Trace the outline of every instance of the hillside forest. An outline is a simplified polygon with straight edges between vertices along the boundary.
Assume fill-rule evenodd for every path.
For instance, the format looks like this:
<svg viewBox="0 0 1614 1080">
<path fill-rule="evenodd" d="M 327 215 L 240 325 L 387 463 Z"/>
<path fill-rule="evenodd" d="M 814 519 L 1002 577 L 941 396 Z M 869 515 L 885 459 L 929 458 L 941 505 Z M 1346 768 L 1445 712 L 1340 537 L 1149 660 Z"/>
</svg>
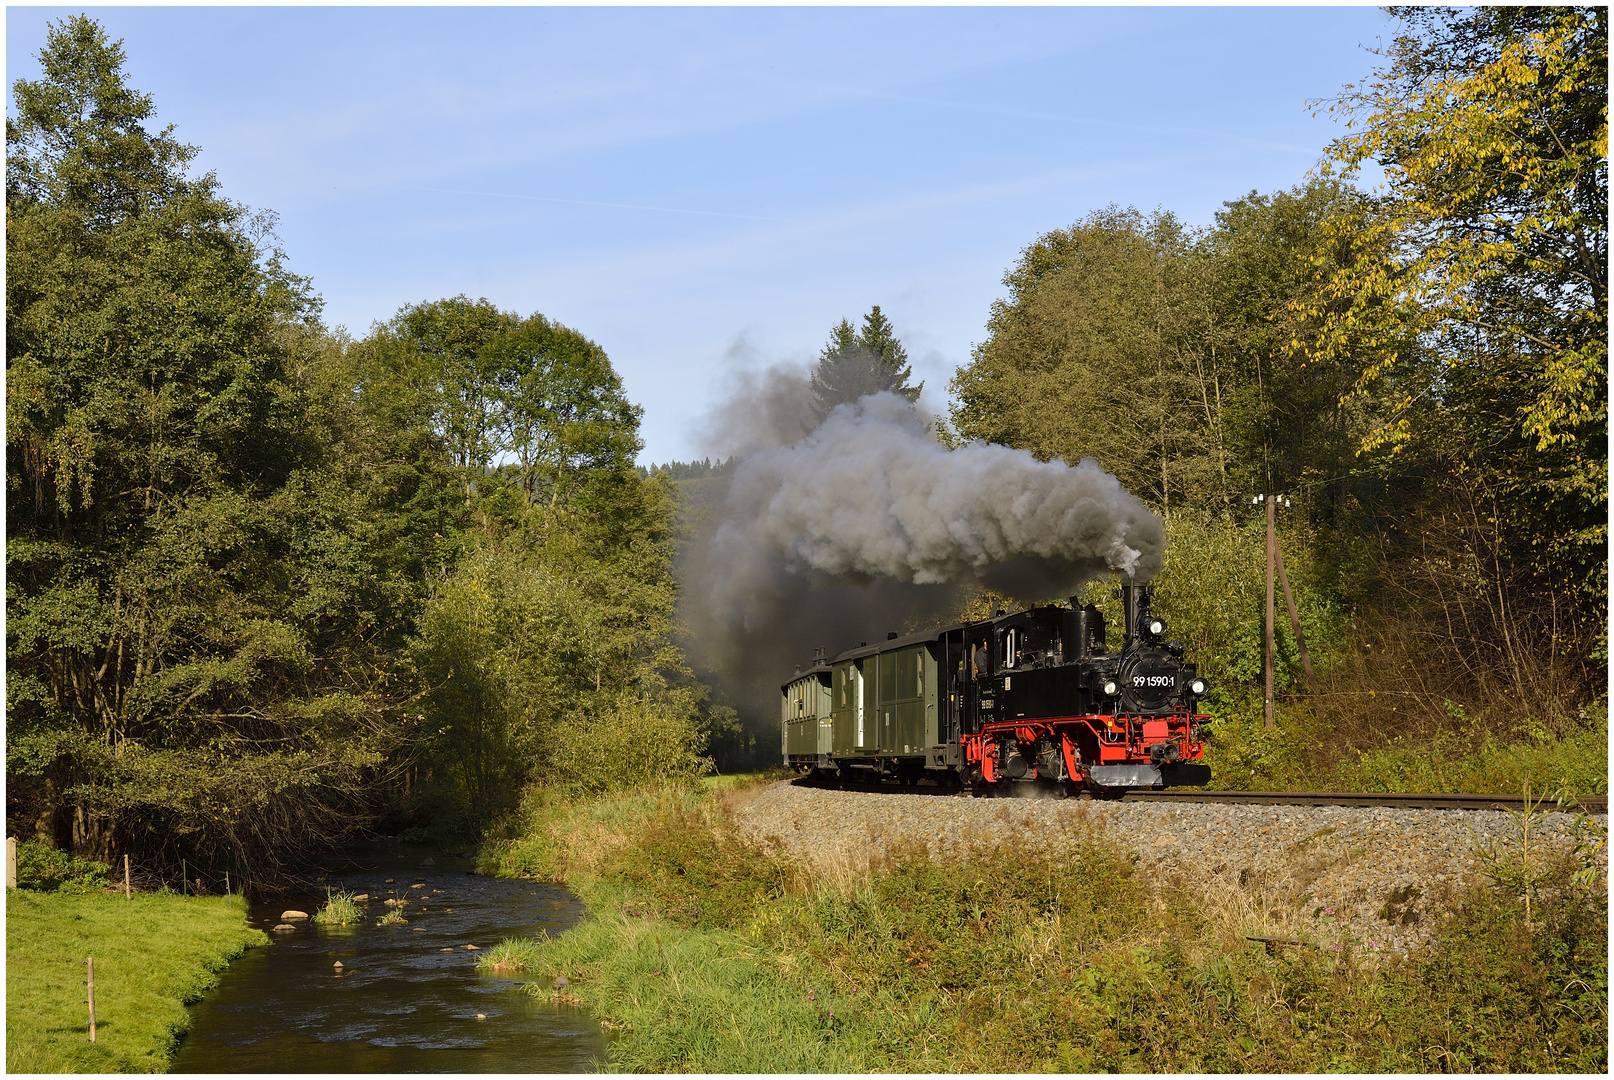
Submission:
<svg viewBox="0 0 1614 1080">
<path fill-rule="evenodd" d="M 775 762 L 776 716 L 735 708 L 693 664 L 678 610 L 680 553 L 721 504 L 729 462 L 638 466 L 640 408 L 588 333 L 465 295 L 407 303 L 360 339 L 324 324 L 315 283 L 289 271 L 271 213 L 236 204 L 124 74 L 124 51 L 90 18 L 54 24 L 37 81 L 17 80 L 7 130 L 7 832 L 91 859 L 218 866 L 259 881 L 366 830 L 472 840 L 535 786 L 588 793 Z M 1401 31 L 1363 81 L 1316 105 L 1348 123 L 1321 163 L 1289 189 L 1234 197 L 1202 228 L 1162 210 L 1098 207 L 1026 243 L 971 355 L 953 376 L 938 439 L 1003 443 L 1044 459 L 1093 457 L 1166 520 L 1168 548 L 1157 601 L 1213 686 L 1211 760 L 1218 787 L 1603 788 L 1607 766 L 1607 10 L 1583 8 L 1394 9 Z M 808 382 L 815 416 L 876 389 L 917 397 L 897 327 L 877 308 L 835 325 Z M 1262 725 L 1265 514 L 1251 499 L 1281 494 L 1278 535 L 1316 677 L 1308 684 L 1285 619 L 1278 625 L 1278 725 Z M 958 615 L 1037 599 L 963 596 Z M 1088 594 L 1106 606 L 1113 582 L 1093 581 Z"/>
</svg>

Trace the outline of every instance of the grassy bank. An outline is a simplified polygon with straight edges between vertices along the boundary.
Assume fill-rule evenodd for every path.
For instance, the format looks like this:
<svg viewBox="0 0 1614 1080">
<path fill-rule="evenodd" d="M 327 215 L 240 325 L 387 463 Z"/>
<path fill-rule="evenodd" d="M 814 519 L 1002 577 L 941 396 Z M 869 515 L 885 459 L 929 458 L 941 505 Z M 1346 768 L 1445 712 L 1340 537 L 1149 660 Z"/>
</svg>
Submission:
<svg viewBox="0 0 1614 1080">
<path fill-rule="evenodd" d="M 564 879 L 585 898 L 593 915 L 583 925 L 553 940 L 508 942 L 484 961 L 528 970 L 533 994 L 588 1006 L 616 1033 L 610 1066 L 649 1071 L 1441 1071 L 1603 1071 L 1607 1061 L 1606 891 L 1602 880 L 1577 886 L 1570 863 L 1537 869 L 1530 919 L 1514 893 L 1480 884 L 1453 898 L 1433 946 L 1407 959 L 1367 962 L 1348 938 L 1272 950 L 1250 940 L 1249 912 L 1208 902 L 1190 884 L 1139 879 L 1126 853 L 1091 840 L 1062 855 L 987 849 L 945 866 L 900 852 L 865 875 L 817 879 L 737 837 L 729 815 L 746 790 L 663 790 L 570 804 L 556 796 L 534 798 L 509 833 L 483 852 L 487 869 Z"/>
<path fill-rule="evenodd" d="M 131 901 L 105 891 L 77 895 L 10 889 L 6 898 L 7 1072 L 149 1072 L 166 1070 L 178 1036 L 190 1023 L 185 1007 L 217 983 L 217 973 L 246 948 L 267 942 L 263 932 L 245 926 L 246 906 L 242 898 L 188 898 L 166 894 L 136 894 Z M 95 957 L 97 1042 L 88 1043 L 84 960 Z"/>
<path fill-rule="evenodd" d="M 1600 702 L 1558 733 L 1540 730 L 1504 737 L 1454 709 L 1445 726 L 1410 728 L 1398 735 L 1375 737 L 1366 748 L 1353 748 L 1335 726 L 1303 708 L 1279 709 L 1279 728 L 1265 731 L 1259 713 L 1222 715 L 1213 726 L 1205 759 L 1212 769 L 1211 787 L 1226 790 L 1283 790 L 1510 793 L 1524 790 L 1591 794 L 1606 793 L 1609 760 L 1607 702 Z"/>
</svg>

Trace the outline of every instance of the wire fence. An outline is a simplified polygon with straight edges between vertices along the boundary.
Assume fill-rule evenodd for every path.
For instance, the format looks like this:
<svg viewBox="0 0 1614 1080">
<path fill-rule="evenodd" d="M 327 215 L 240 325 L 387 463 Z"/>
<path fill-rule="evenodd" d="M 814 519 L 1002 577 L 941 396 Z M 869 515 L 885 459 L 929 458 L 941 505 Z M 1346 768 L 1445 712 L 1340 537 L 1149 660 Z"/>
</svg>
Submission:
<svg viewBox="0 0 1614 1080">
<path fill-rule="evenodd" d="M 117 859 L 108 874 L 111 889 L 121 892 L 127 892 L 156 893 L 164 892 L 202 897 L 241 894 L 246 884 L 239 872 L 229 868 L 203 867 L 182 859 L 179 867 L 143 868 L 129 861 L 126 878 L 124 859 Z"/>
</svg>

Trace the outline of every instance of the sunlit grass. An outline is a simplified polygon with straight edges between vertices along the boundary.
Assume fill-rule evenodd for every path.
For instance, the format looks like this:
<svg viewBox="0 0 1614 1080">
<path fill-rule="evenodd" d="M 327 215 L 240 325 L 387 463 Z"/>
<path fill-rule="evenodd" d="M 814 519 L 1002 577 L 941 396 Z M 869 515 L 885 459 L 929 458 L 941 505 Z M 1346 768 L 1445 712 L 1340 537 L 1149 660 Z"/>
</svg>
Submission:
<svg viewBox="0 0 1614 1080">
<path fill-rule="evenodd" d="M 132 900 L 106 892 L 82 895 L 48 894 L 9 889 L 6 898 L 7 1071 L 12 1072 L 159 1072 L 167 1069 L 178 1035 L 190 1025 L 185 1003 L 196 1000 L 217 983 L 217 973 L 246 948 L 267 942 L 263 932 L 245 926 L 246 906 L 241 897 L 203 898 L 137 893 Z M 84 960 L 94 956 L 98 1030 L 96 1043 L 88 1042 Z"/>
<path fill-rule="evenodd" d="M 313 917 L 313 922 L 320 925 L 337 926 L 355 925 L 363 919 L 364 913 L 348 892 L 337 892 L 328 896 L 327 903 L 318 910 Z"/>
</svg>

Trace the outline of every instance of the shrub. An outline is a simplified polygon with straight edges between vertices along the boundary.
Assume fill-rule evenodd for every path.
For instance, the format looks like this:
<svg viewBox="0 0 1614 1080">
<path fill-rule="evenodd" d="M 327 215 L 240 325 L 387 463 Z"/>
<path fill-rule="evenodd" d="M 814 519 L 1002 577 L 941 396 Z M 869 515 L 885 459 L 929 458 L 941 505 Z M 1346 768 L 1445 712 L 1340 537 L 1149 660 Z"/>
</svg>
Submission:
<svg viewBox="0 0 1614 1080">
<path fill-rule="evenodd" d="M 92 892 L 107 886 L 108 864 L 81 858 L 33 841 L 23 841 L 18 843 L 17 858 L 18 887 L 43 891 L 59 891 L 67 894 Z"/>
</svg>

